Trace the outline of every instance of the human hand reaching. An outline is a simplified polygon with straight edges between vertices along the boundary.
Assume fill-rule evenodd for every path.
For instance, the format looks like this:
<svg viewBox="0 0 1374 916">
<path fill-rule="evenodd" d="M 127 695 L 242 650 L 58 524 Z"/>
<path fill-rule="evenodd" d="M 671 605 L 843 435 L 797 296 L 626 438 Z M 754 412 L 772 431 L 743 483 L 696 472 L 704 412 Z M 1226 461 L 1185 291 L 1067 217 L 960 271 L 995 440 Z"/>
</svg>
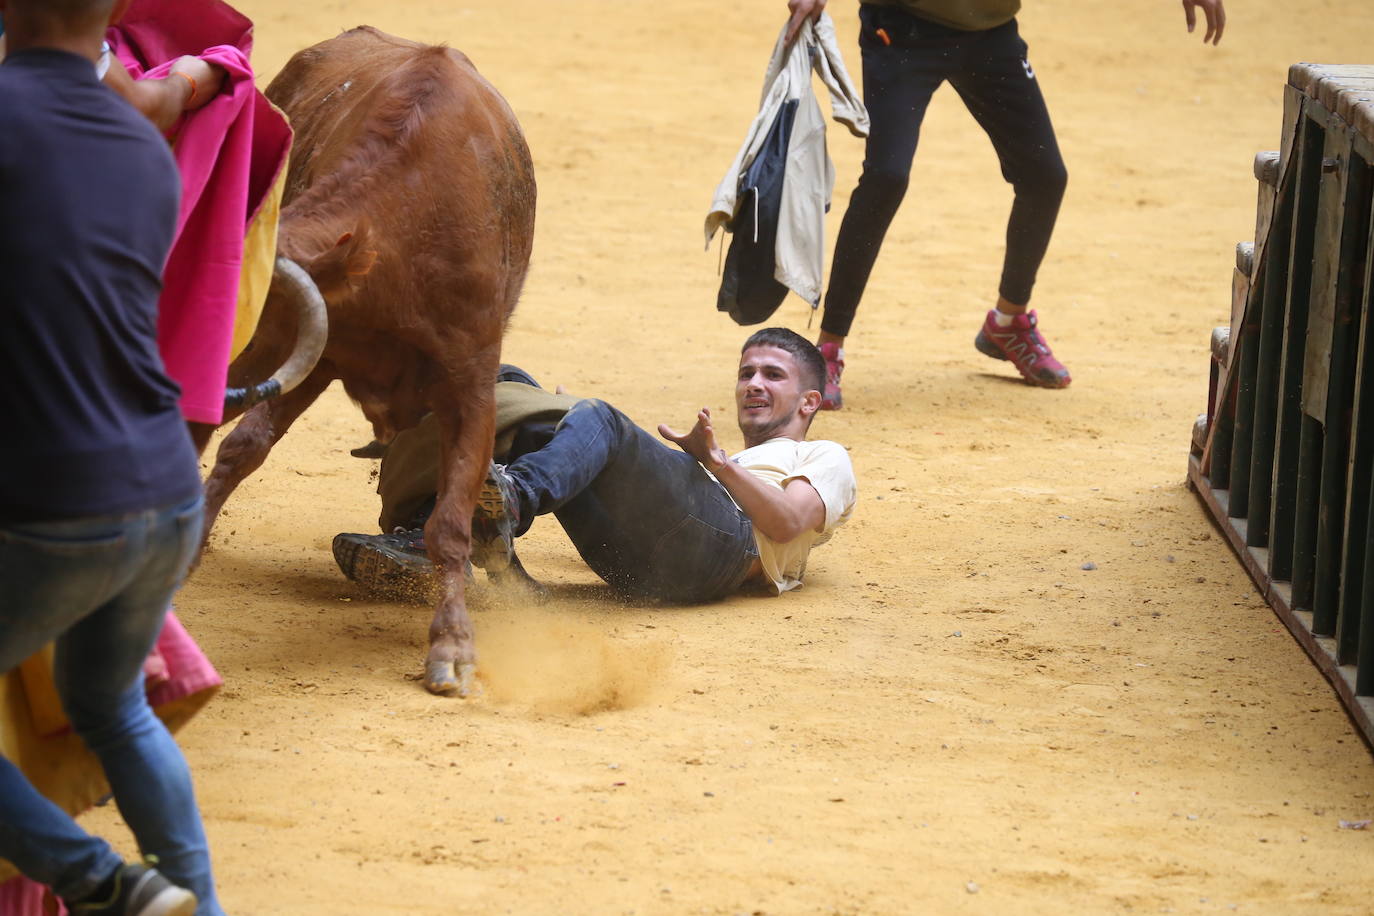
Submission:
<svg viewBox="0 0 1374 916">
<path fill-rule="evenodd" d="M 1196 9 L 1201 8 L 1205 17 L 1207 28 L 1204 38 L 1204 43 L 1218 44 L 1222 36 L 1226 20 L 1223 0 L 1182 0 L 1188 33 L 1193 33 L 1196 26 Z"/>
<path fill-rule="evenodd" d="M 722 469 L 728 460 L 727 452 L 717 446 L 709 408 L 703 407 L 699 412 L 694 426 L 687 433 L 680 433 L 664 424 L 659 424 L 658 431 L 663 438 L 673 442 L 711 471 Z"/>
</svg>

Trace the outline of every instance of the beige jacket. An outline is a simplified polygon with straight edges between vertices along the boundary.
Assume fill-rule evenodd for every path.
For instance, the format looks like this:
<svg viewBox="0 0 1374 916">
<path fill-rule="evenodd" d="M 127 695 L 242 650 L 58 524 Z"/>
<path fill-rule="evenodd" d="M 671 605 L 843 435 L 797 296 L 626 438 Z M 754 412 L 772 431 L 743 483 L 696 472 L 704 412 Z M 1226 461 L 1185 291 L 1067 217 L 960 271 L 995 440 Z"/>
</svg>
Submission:
<svg viewBox="0 0 1374 916">
<path fill-rule="evenodd" d="M 834 170 L 826 148 L 824 119 L 812 89 L 811 74 L 814 69 L 829 90 L 833 118 L 846 125 L 854 136 L 867 137 L 869 126 L 868 115 L 837 46 L 833 22 L 824 12 L 816 21 L 804 24 L 790 49 L 784 45 L 785 28 L 779 35 L 765 76 L 760 108 L 737 155 L 717 189 L 704 225 L 707 249 L 718 229 L 733 218 L 738 200 L 740 179 L 757 156 L 779 111 L 789 100 L 799 100 L 788 148 L 775 253 L 775 278 L 814 306 L 820 302 L 824 260 L 824 220 L 834 182 Z"/>
</svg>

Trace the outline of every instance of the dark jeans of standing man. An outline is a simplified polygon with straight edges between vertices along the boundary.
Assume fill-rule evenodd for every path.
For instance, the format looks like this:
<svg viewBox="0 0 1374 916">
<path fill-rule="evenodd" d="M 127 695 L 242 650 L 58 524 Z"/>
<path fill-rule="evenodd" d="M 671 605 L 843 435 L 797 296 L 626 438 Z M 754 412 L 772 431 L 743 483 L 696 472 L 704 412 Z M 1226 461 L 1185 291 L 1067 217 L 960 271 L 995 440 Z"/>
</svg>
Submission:
<svg viewBox="0 0 1374 916">
<path fill-rule="evenodd" d="M 872 122 L 862 174 L 846 211 L 836 243 L 821 329 L 846 337 L 886 232 L 905 194 L 923 117 L 933 92 L 948 80 L 993 143 L 1005 179 L 1014 186 L 1015 197 L 1007 228 L 1006 251 L 999 292 L 1010 304 L 1027 305 L 1055 224 L 1067 177 L 1043 96 L 1026 57 L 1027 46 L 1020 37 L 1014 20 L 994 29 L 971 32 L 949 28 L 912 15 L 897 7 L 862 5 L 860 11 L 864 99 Z"/>
<path fill-rule="evenodd" d="M 171 597 L 181 583 L 200 540 L 203 502 L 199 496 L 186 504 L 116 516 L 0 526 L 0 673 L 9 671 L 48 642 L 57 639 L 54 676 L 60 697 L 74 728 L 101 763 L 120 810 L 145 855 L 157 855 L 159 872 L 199 896 L 198 916 L 223 916 L 214 891 L 207 844 L 193 793 L 190 772 L 176 743 L 148 706 L 141 669 L 160 632 Z M 31 878 L 49 885 L 63 898 L 81 898 L 124 863 L 105 841 L 84 832 L 67 813 L 39 794 L 16 766 L 0 757 L 0 854 Z"/>
<path fill-rule="evenodd" d="M 757 554 L 751 523 L 726 492 L 690 455 L 653 437 L 604 401 L 590 399 L 579 402 L 566 414 L 549 441 L 536 450 L 513 456 L 506 469 L 517 489 L 521 534 L 537 515 L 553 512 L 588 566 L 611 585 L 626 592 L 686 603 L 716 600 L 741 586 Z"/>
</svg>

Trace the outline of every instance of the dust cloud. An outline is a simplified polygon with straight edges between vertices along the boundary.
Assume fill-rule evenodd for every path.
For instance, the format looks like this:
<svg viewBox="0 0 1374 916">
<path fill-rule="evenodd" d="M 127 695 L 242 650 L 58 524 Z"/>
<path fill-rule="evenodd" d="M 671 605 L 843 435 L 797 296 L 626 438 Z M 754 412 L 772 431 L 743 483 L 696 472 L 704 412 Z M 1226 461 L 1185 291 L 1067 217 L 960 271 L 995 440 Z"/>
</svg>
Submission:
<svg viewBox="0 0 1374 916">
<path fill-rule="evenodd" d="M 492 609 L 481 614 L 476 624 L 480 675 L 490 702 L 526 706 L 541 714 L 585 715 L 597 712 L 631 708 L 647 702 L 666 681 L 672 650 L 665 643 L 632 641 L 615 635 L 611 624 L 600 625 L 570 608 L 551 606 L 542 608 Z"/>
</svg>

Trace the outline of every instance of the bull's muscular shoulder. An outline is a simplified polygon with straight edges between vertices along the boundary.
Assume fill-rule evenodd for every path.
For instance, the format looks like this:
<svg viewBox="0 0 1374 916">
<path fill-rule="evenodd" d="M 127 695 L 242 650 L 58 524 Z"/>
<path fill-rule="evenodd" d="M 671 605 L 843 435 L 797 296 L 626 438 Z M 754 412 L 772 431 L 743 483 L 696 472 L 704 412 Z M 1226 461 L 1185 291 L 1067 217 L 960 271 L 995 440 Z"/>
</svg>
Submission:
<svg viewBox="0 0 1374 916">
<path fill-rule="evenodd" d="M 395 83 L 392 92 L 405 92 L 405 74 L 424 70 L 426 61 L 432 68 L 449 62 L 455 70 L 449 77 L 465 82 L 481 84 L 484 89 L 491 89 L 478 74 L 468 57 L 454 48 L 427 45 L 389 34 L 363 24 L 333 38 L 297 52 L 268 86 L 266 94 L 273 103 L 285 109 L 311 102 L 321 104 L 331 101 L 342 102 L 346 95 L 356 95 L 390 76 Z"/>
</svg>

